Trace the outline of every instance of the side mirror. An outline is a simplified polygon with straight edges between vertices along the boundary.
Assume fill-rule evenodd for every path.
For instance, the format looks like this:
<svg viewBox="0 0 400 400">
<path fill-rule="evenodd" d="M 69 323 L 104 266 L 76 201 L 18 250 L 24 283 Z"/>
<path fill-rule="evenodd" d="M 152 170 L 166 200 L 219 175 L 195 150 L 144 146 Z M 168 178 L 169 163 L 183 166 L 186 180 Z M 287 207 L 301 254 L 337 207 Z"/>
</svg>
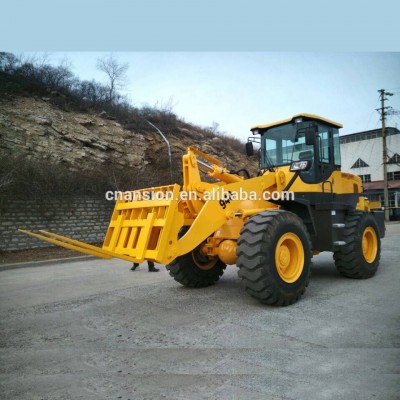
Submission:
<svg viewBox="0 0 400 400">
<path fill-rule="evenodd" d="M 248 156 L 253 156 L 254 154 L 254 150 L 253 143 L 251 142 L 247 142 L 245 146 L 246 154 Z"/>
<path fill-rule="evenodd" d="M 317 131 L 315 127 L 307 127 L 305 131 L 305 144 L 308 145 L 314 145 L 316 141 L 316 139 Z"/>
</svg>

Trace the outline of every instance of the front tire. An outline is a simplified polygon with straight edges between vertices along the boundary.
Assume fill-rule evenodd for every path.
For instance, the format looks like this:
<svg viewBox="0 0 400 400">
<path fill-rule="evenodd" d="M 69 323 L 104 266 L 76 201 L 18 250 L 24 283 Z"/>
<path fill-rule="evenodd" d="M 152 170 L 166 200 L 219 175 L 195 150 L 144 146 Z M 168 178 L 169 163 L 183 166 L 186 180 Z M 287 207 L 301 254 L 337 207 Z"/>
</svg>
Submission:
<svg viewBox="0 0 400 400">
<path fill-rule="evenodd" d="M 379 230 L 375 220 L 370 214 L 363 212 L 358 211 L 349 213 L 345 222 L 344 240 L 346 244 L 340 247 L 334 254 L 335 264 L 340 274 L 347 277 L 357 279 L 366 279 L 374 276 L 379 265 L 381 246 Z"/>
<path fill-rule="evenodd" d="M 248 220 L 242 229 L 238 243 L 237 253 L 238 257 L 237 264 L 239 268 L 239 275 L 248 293 L 264 304 L 279 306 L 285 306 L 295 303 L 305 291 L 310 279 L 311 247 L 309 235 L 301 219 L 296 215 L 290 212 L 281 210 L 272 211 L 265 211 L 255 215 Z"/>
<path fill-rule="evenodd" d="M 215 284 L 223 274 L 226 267 L 226 265 L 217 257 L 211 259 L 201 252 L 201 245 L 191 252 L 177 258 L 166 267 L 170 275 L 176 281 L 184 286 L 192 288 L 197 288 L 206 287 Z M 184 231 L 180 234 L 183 235 Z"/>
</svg>

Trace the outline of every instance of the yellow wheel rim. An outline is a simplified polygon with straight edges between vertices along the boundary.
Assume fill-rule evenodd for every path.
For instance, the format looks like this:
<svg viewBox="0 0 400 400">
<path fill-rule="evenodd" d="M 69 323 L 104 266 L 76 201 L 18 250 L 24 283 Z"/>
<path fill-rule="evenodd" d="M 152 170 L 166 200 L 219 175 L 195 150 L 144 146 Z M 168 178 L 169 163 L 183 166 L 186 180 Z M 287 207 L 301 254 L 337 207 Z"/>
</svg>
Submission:
<svg viewBox="0 0 400 400">
<path fill-rule="evenodd" d="M 369 227 L 365 228 L 365 229 L 362 236 L 362 249 L 363 255 L 365 259 L 368 263 L 372 263 L 375 259 L 377 254 L 378 246 L 377 234 L 373 228 L 369 226 Z"/>
<path fill-rule="evenodd" d="M 288 232 L 281 236 L 276 246 L 275 253 L 275 262 L 278 274 L 283 281 L 287 283 L 293 283 L 299 278 L 303 270 L 304 264 L 304 251 L 302 243 L 298 236 L 292 232 Z"/>
<path fill-rule="evenodd" d="M 219 258 L 215 257 L 209 258 L 202 250 L 201 246 L 199 246 L 199 247 L 192 251 L 192 258 L 195 264 L 200 270 L 207 271 L 213 268 L 216 264 Z"/>
</svg>

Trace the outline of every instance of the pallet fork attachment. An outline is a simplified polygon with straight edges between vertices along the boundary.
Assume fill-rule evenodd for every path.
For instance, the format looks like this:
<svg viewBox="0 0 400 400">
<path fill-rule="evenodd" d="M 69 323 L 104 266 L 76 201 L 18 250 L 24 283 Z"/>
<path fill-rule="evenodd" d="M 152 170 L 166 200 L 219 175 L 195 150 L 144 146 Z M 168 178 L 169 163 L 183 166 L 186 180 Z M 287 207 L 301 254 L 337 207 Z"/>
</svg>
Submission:
<svg viewBox="0 0 400 400">
<path fill-rule="evenodd" d="M 50 232 L 41 230 L 37 233 L 19 229 L 20 232 L 63 247 L 102 258 L 109 259 L 114 257 L 133 262 L 141 262 L 145 259 L 161 263 L 169 263 L 177 254 L 177 243 L 178 233 L 183 224 L 183 214 L 178 207 L 180 185 L 175 184 L 169 186 L 126 192 L 121 195 L 116 203 L 102 248 Z"/>
</svg>

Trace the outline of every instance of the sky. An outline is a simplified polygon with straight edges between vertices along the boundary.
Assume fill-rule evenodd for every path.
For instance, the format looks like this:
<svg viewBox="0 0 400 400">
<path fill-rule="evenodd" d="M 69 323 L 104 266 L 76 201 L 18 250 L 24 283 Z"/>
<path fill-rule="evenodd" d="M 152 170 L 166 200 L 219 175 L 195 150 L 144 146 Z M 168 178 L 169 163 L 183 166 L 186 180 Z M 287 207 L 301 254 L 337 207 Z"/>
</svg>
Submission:
<svg viewBox="0 0 400 400">
<path fill-rule="evenodd" d="M 343 124 L 342 135 L 380 127 L 380 116 L 375 109 L 380 107 L 378 89 L 386 89 L 394 94 L 386 104 L 400 111 L 400 53 L 349 53 L 259 52 L 131 52 L 119 53 L 112 53 L 118 60 L 129 64 L 128 81 L 124 92 L 134 106 L 172 106 L 172 111 L 186 121 L 208 128 L 215 123 L 219 124 L 219 130 L 243 140 L 250 136 L 250 127 L 284 119 L 302 112 L 316 114 Z M 80 52 L 65 53 L 47 53 L 48 60 L 56 65 L 64 58 L 68 59 L 75 75 L 82 79 L 94 79 L 103 83 L 107 82 L 104 73 L 96 69 L 96 59 L 111 53 Z M 387 126 L 400 127 L 400 115 L 388 116 Z"/>
</svg>

